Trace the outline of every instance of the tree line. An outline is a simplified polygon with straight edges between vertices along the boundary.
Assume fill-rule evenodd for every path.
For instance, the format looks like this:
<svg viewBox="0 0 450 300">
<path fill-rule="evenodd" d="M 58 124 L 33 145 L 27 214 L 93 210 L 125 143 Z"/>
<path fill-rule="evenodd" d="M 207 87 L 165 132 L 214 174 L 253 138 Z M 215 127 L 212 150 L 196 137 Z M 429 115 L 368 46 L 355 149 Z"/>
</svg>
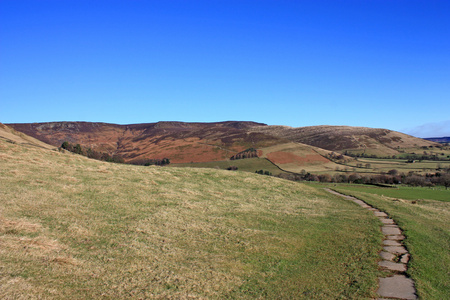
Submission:
<svg viewBox="0 0 450 300">
<path fill-rule="evenodd" d="M 250 148 L 236 154 L 231 157 L 230 156 L 230 160 L 233 160 L 251 158 L 258 157 L 257 150 L 254 148 Z"/>
<path fill-rule="evenodd" d="M 84 147 L 79 144 L 73 144 L 66 141 L 65 140 L 60 147 L 60 149 L 62 149 L 81 155 L 94 159 L 104 161 L 118 163 L 125 163 L 125 161 L 123 157 L 119 155 L 111 155 L 105 152 L 101 152 L 91 149 L 93 148 L 88 147 Z"/>
<path fill-rule="evenodd" d="M 341 174 L 337 173 L 333 175 L 327 174 L 322 174 L 318 175 L 303 171 L 301 174 L 285 173 L 279 174 L 278 177 L 285 179 L 296 181 L 315 181 L 333 183 L 349 183 L 362 184 L 385 185 L 404 184 L 412 186 L 432 187 L 437 185 L 441 186 L 450 187 L 450 168 L 440 170 L 442 171 L 434 173 L 429 173 L 422 175 L 414 172 L 400 173 L 396 169 L 391 170 L 384 174 L 374 174 L 372 175 L 355 173 L 347 174 Z"/>
<path fill-rule="evenodd" d="M 123 157 L 117 154 L 111 155 L 105 152 L 100 152 L 93 149 L 89 147 L 84 147 L 79 144 L 73 144 L 69 142 L 65 141 L 58 149 L 63 149 L 68 151 L 94 159 L 104 161 L 118 163 L 126 163 Z M 135 160 L 129 163 L 131 164 L 148 166 L 153 165 L 157 165 L 162 166 L 170 164 L 170 159 L 166 158 L 161 159 L 145 159 Z"/>
</svg>

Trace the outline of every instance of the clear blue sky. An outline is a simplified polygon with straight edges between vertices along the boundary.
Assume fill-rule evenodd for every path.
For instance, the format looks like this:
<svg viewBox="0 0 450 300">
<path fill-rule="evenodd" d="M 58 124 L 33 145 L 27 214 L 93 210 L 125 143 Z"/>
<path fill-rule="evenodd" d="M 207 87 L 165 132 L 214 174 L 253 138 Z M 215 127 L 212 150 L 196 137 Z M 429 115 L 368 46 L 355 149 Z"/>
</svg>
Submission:
<svg viewBox="0 0 450 300">
<path fill-rule="evenodd" d="M 6 123 L 60 121 L 96 121 L 123 124 L 168 121 L 207 122 L 233 120 L 257 121 L 273 125 L 305 126 L 316 125 L 343 125 L 385 128 L 423 135 L 450 135 L 450 1 L 415 0 L 291 0 L 254 1 L 214 0 L 203 1 L 149 0 L 88 0 L 0 0 L 0 122 Z"/>
</svg>

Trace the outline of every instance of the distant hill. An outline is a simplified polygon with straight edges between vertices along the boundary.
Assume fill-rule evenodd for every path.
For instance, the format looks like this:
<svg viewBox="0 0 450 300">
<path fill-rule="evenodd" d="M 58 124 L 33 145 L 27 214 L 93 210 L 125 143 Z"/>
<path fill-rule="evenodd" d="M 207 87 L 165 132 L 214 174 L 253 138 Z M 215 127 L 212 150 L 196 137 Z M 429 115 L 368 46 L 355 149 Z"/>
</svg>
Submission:
<svg viewBox="0 0 450 300">
<path fill-rule="evenodd" d="M 201 162 L 225 160 L 245 149 L 252 147 L 256 148 L 265 147 L 284 142 L 282 139 L 258 132 L 249 132 L 248 128 L 262 127 L 267 125 L 254 122 L 228 121 L 229 122 L 206 123 L 164 122 L 124 125 L 84 122 L 55 122 L 43 123 L 9 124 L 12 128 L 55 146 L 59 146 L 66 141 L 111 154 L 122 156 L 126 162 L 136 163 L 149 159 L 155 159 L 170 158 L 171 162 L 179 163 L 192 162 Z"/>
<path fill-rule="evenodd" d="M 301 127 L 297 128 L 285 126 L 273 126 L 255 127 L 250 130 L 253 132 L 263 133 L 292 141 L 310 145 L 332 151 L 355 153 L 364 153 L 382 156 L 395 155 L 399 153 L 401 149 L 415 148 L 419 147 L 436 145 L 436 143 L 401 133 L 385 129 L 379 129 L 362 127 L 340 126 L 317 126 Z"/>
<path fill-rule="evenodd" d="M 287 170 L 296 171 L 313 166 L 315 170 L 329 170 L 336 167 L 329 159 L 334 152 L 383 156 L 390 156 L 409 151 L 413 152 L 422 147 L 436 146 L 440 144 L 390 130 L 347 126 L 313 126 L 296 128 L 285 126 L 269 126 L 262 123 L 238 121 L 209 123 L 165 122 L 123 125 L 88 122 L 59 122 L 16 124 L 8 124 L 11 128 L 58 148 L 65 141 L 107 154 L 121 156 L 127 163 L 142 163 L 147 160 L 169 158 L 172 163 L 193 163 L 229 160 L 233 156 L 249 148 L 258 149 L 259 156 L 266 158 Z"/>
<path fill-rule="evenodd" d="M 450 143 L 450 137 L 442 137 L 438 138 L 434 137 L 436 138 L 423 138 L 426 140 L 439 143 Z"/>
</svg>

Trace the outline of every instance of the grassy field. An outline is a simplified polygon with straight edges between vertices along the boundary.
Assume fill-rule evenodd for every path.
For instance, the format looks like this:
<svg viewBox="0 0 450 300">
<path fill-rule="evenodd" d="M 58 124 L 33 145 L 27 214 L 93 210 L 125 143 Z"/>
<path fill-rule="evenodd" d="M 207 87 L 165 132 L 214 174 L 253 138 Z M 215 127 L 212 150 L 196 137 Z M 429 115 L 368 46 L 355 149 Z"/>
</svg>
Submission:
<svg viewBox="0 0 450 300">
<path fill-rule="evenodd" d="M 362 210 L 354 204 L 315 188 L 271 177 L 254 174 L 207 169 L 146 167 L 105 163 L 66 153 L 28 148 L 0 141 L 0 299 L 21 299 L 152 298 L 253 299 L 257 298 L 302 299 L 357 299 L 374 297 L 378 278 L 377 263 L 381 237 L 378 220 L 370 213 Z"/>
<path fill-rule="evenodd" d="M 398 186 L 394 188 L 389 188 L 379 187 L 371 185 L 351 184 L 337 184 L 338 187 L 344 186 L 346 190 L 358 192 L 363 192 L 378 195 L 385 198 L 389 198 L 406 200 L 410 200 L 416 202 L 427 200 L 433 200 L 450 202 L 450 190 L 444 187 L 440 186 L 431 188 L 425 187 Z M 322 186 L 320 184 L 316 186 Z"/>
<path fill-rule="evenodd" d="M 330 186 L 341 193 L 355 196 L 388 213 L 404 231 L 406 238 L 405 243 L 412 257 L 409 268 L 408 273 L 415 281 L 420 299 L 447 299 L 450 294 L 450 283 L 449 279 L 450 269 L 450 190 L 435 190 L 423 188 L 407 188 L 391 189 L 339 184 Z M 315 183 L 316 187 L 325 185 Z"/>
<path fill-rule="evenodd" d="M 357 160 L 351 161 L 345 165 L 343 165 L 339 168 L 341 171 L 345 169 L 350 172 L 367 173 L 386 173 L 390 170 L 395 169 L 400 173 L 404 173 L 406 174 L 411 171 L 422 174 L 429 173 L 429 172 L 434 173 L 439 168 L 450 168 L 450 161 L 437 161 L 427 160 L 419 161 L 412 163 L 407 163 L 407 159 L 387 159 L 365 158 L 358 158 Z M 362 165 L 362 167 L 358 167 L 358 165 Z"/>
<path fill-rule="evenodd" d="M 198 163 L 186 163 L 170 164 L 169 167 L 182 167 L 205 168 L 209 168 L 225 170 L 230 167 L 233 166 L 237 166 L 239 171 L 244 171 L 254 173 L 258 170 L 266 170 L 270 172 L 274 175 L 277 175 L 284 172 L 267 160 L 263 158 L 250 158 L 246 159 L 232 160 Z"/>
</svg>

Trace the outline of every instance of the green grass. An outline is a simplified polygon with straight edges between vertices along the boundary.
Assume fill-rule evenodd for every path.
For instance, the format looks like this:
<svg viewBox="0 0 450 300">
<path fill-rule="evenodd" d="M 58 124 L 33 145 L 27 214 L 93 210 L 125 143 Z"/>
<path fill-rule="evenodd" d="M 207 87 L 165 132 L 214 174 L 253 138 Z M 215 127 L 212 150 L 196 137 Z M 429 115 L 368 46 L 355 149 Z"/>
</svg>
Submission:
<svg viewBox="0 0 450 300">
<path fill-rule="evenodd" d="M 378 275 L 377 262 L 381 239 L 378 220 L 369 212 L 341 198 L 305 185 L 261 175 L 208 169 L 145 167 L 99 162 L 75 155 L 26 148 L 0 141 L 0 298 L 18 298 L 73 299 L 100 298 L 134 299 L 151 298 L 252 299 L 258 298 L 281 299 L 358 299 L 375 297 Z"/>
<path fill-rule="evenodd" d="M 446 168 L 450 167 L 450 161 L 432 161 L 430 160 L 418 161 L 414 163 L 407 163 L 406 159 L 387 159 L 365 158 L 358 158 L 357 160 L 350 162 L 347 166 L 350 172 L 355 168 L 355 172 L 366 173 L 385 173 L 390 170 L 395 169 L 399 171 L 399 173 L 407 173 L 411 171 L 420 173 L 435 172 L 439 168 Z M 364 166 L 361 168 L 357 168 L 358 163 Z M 370 164 L 370 168 L 365 168 L 366 164 Z M 341 168 L 344 169 L 345 167 Z"/>
<path fill-rule="evenodd" d="M 388 188 L 380 187 L 369 185 L 345 184 L 335 184 L 340 187 L 344 186 L 346 190 L 369 193 L 392 198 L 398 198 L 406 200 L 419 201 L 426 200 L 434 200 L 450 202 L 450 190 L 443 187 L 436 187 L 430 188 L 424 187 L 420 187 L 398 186 L 394 188 Z"/>
<path fill-rule="evenodd" d="M 406 237 L 405 243 L 412 257 L 409 266 L 408 273 L 415 281 L 420 299 L 446 299 L 450 293 L 450 283 L 449 279 L 450 269 L 450 224 L 449 195 L 450 191 L 415 188 L 385 189 L 376 189 L 368 187 L 357 187 L 349 185 L 339 185 L 331 187 L 342 193 L 352 195 L 388 213 L 403 230 Z M 437 199 L 435 200 L 406 201 L 394 199 L 398 197 L 405 199 Z M 380 196 L 381 192 L 394 198 L 388 198 Z"/>
<path fill-rule="evenodd" d="M 222 161 L 195 163 L 171 164 L 170 167 L 182 167 L 205 168 L 209 168 L 225 170 L 231 166 L 237 166 L 239 171 L 244 171 L 253 173 L 258 170 L 266 170 L 270 172 L 274 175 L 277 175 L 284 172 L 267 160 L 262 158 L 248 158 L 250 159 L 245 159 Z"/>
</svg>

